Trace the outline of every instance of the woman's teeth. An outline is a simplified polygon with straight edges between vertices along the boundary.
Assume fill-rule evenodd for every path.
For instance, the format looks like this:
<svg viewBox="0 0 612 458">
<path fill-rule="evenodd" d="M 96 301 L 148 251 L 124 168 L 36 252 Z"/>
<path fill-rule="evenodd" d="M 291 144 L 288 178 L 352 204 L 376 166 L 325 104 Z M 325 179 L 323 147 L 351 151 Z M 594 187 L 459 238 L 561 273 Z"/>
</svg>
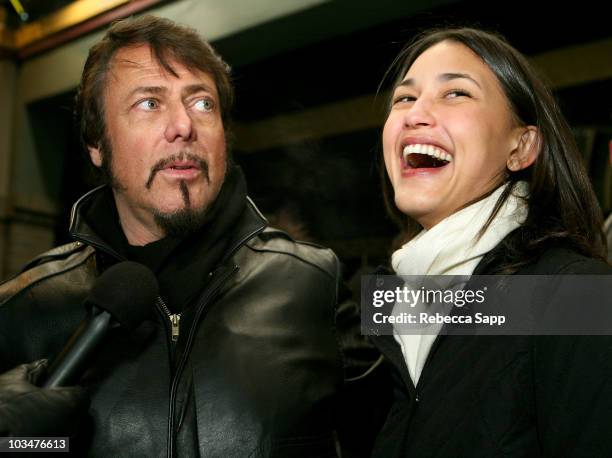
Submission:
<svg viewBox="0 0 612 458">
<path fill-rule="evenodd" d="M 453 159 L 451 155 L 432 145 L 424 144 L 411 144 L 404 147 L 403 152 L 403 158 L 406 162 L 408 155 L 413 154 L 418 154 L 430 156 L 436 159 L 450 163 Z"/>
</svg>

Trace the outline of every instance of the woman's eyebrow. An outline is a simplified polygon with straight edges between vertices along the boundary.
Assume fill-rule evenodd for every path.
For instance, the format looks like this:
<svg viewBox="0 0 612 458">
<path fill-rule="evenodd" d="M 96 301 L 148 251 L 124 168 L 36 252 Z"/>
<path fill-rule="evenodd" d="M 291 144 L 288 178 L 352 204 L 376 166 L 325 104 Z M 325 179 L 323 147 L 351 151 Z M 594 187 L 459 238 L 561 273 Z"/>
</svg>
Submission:
<svg viewBox="0 0 612 458">
<path fill-rule="evenodd" d="M 470 81 L 480 88 L 481 88 L 480 84 L 472 77 L 468 74 L 464 73 L 452 72 L 446 72 L 438 75 L 437 79 L 442 82 L 451 81 L 457 79 L 466 79 Z M 394 90 L 403 87 L 413 87 L 415 84 L 415 78 L 407 78 L 402 81 L 395 86 Z"/>
<path fill-rule="evenodd" d="M 468 74 L 464 73 L 458 73 L 450 72 L 448 73 L 444 73 L 438 76 L 438 79 L 445 82 L 457 79 L 466 79 L 470 81 L 480 88 L 481 88 L 480 84 L 472 77 Z"/>
</svg>

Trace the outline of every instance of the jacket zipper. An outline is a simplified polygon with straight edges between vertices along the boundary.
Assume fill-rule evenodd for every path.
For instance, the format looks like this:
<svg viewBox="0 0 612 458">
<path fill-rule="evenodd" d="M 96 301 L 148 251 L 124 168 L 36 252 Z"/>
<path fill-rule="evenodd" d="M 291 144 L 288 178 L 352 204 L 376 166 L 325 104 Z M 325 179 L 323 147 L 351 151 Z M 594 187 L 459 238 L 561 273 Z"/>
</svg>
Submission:
<svg viewBox="0 0 612 458">
<path fill-rule="evenodd" d="M 171 385 L 168 426 L 168 445 L 167 454 L 168 458 L 174 458 L 174 428 L 175 406 L 176 395 L 180 378 L 188 357 L 194 338 L 196 329 L 200 320 L 205 307 L 216 294 L 224 283 L 238 270 L 238 266 L 234 265 L 232 269 L 221 275 L 217 279 L 213 279 L 214 283 L 210 287 L 203 295 L 197 309 L 194 319 L 191 324 L 183 353 L 176 367 L 176 369 Z"/>
<path fill-rule="evenodd" d="M 171 341 L 174 346 L 178 340 L 180 331 L 180 321 L 182 313 L 173 314 L 169 309 L 161 296 L 157 296 L 156 302 L 169 319 L 171 331 Z"/>
<path fill-rule="evenodd" d="M 177 388 L 193 342 L 195 332 L 206 304 L 211 300 L 220 288 L 239 268 L 236 264 L 233 268 L 223 275 L 213 277 L 213 283 L 208 290 L 201 296 L 202 300 L 198 303 L 198 307 L 193 321 L 190 328 L 185 347 L 171 383 L 170 401 L 168 425 L 168 439 L 167 458 L 174 458 L 174 419 L 175 401 Z M 220 264 L 223 265 L 224 261 L 231 258 L 235 252 L 245 244 L 249 240 L 264 230 L 266 226 L 262 226 L 248 234 L 235 244 L 233 248 L 226 254 Z M 212 271 L 210 275 L 215 274 Z"/>
<path fill-rule="evenodd" d="M 213 277 L 213 283 L 208 290 L 202 295 L 202 299 L 198 304 L 198 308 L 188 333 L 185 349 L 176 368 L 170 389 L 170 405 L 168 423 L 168 458 L 174 458 L 174 412 L 176 397 L 176 391 L 191 348 L 197 327 L 203 312 L 206 305 L 211 299 L 223 284 L 228 279 L 240 268 L 236 265 L 224 275 Z M 230 251 L 225 255 L 224 260 L 230 259 L 239 248 L 266 228 L 265 224 L 251 232 L 238 241 Z M 210 275 L 215 274 L 212 271 Z M 224 264 L 222 259 L 221 265 Z"/>
</svg>

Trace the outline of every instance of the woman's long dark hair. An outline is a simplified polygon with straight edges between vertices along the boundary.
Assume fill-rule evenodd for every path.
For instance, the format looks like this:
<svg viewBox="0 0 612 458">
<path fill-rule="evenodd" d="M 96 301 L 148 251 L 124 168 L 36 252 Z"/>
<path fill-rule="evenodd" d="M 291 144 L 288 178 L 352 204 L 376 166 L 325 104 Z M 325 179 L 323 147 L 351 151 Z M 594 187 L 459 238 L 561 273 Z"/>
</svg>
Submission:
<svg viewBox="0 0 612 458">
<path fill-rule="evenodd" d="M 486 228 L 508 197 L 517 182 L 523 180 L 529 183 L 530 189 L 528 218 L 515 236 L 506 240 L 506 257 L 497 272 L 510 273 L 537 260 L 544 250 L 552 245 L 568 246 L 587 256 L 605 259 L 606 242 L 602 230 L 603 218 L 580 154 L 570 129 L 551 93 L 524 57 L 501 37 L 495 34 L 471 28 L 432 30 L 420 36 L 405 48 L 395 60 L 387 73 L 394 79 L 394 86 L 402 81 L 413 62 L 427 49 L 443 41 L 451 41 L 465 45 L 484 60 L 496 76 L 510 104 L 511 109 L 518 125 L 535 125 L 539 131 L 539 154 L 533 165 L 518 172 L 507 171 L 506 180 L 510 184 L 502 194 L 487 224 Z M 393 188 L 383 165 L 381 169 L 384 196 L 387 209 L 394 221 L 400 225 L 406 242 L 422 229 L 416 221 L 400 212 L 395 205 Z"/>
</svg>

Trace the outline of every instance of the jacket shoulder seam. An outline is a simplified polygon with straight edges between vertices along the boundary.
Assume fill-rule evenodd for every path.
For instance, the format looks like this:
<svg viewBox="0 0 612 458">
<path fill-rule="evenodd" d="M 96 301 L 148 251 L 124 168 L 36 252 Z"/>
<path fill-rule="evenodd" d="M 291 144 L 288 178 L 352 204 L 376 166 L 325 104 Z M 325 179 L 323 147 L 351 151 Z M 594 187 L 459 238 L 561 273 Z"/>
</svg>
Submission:
<svg viewBox="0 0 612 458">
<path fill-rule="evenodd" d="M 32 259 L 24 265 L 20 271 L 22 273 L 35 267 L 51 261 L 57 259 L 67 258 L 76 252 L 84 249 L 85 245 L 80 242 L 74 242 L 56 247 L 41 254 Z"/>
<path fill-rule="evenodd" d="M 42 281 L 47 279 L 67 272 L 79 267 L 85 263 L 91 256 L 95 254 L 95 250 L 92 249 L 88 254 L 85 250 L 81 253 L 82 257 L 78 259 L 78 261 L 72 263 L 68 262 L 58 270 L 35 272 L 37 268 L 43 268 L 43 266 L 55 258 L 59 258 L 59 255 L 53 257 L 41 264 L 36 265 L 28 269 L 24 269 L 22 272 L 0 284 L 0 286 L 8 285 L 17 279 L 26 272 L 30 272 L 32 275 L 26 284 L 18 288 L 11 294 L 3 299 L 0 299 L 0 306 L 5 304 L 17 295 L 28 290 Z M 69 253 L 74 255 L 75 250 Z M 39 259 L 43 257 L 42 255 L 35 259 Z"/>
<path fill-rule="evenodd" d="M 266 252 L 286 255 L 294 258 L 300 261 L 313 267 L 327 275 L 331 280 L 335 281 L 336 279 L 333 274 L 320 266 L 294 253 L 288 251 L 266 248 L 258 248 L 254 247 L 249 244 L 245 244 L 247 248 L 255 252 L 266 253 Z M 337 265 L 337 260 L 336 256 L 332 254 L 334 260 L 334 264 Z M 298 241 L 293 243 L 299 243 Z"/>
</svg>

